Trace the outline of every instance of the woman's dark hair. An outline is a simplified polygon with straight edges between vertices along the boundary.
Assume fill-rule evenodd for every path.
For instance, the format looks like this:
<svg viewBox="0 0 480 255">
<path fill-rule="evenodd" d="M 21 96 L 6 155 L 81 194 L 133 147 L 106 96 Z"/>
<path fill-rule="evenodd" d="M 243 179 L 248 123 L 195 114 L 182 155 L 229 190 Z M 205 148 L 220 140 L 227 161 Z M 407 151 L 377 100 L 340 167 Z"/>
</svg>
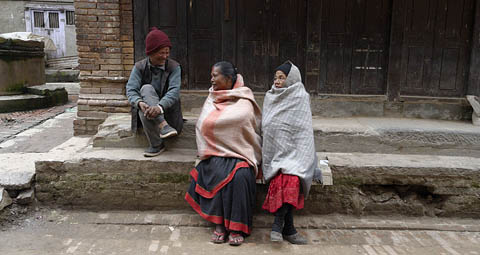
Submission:
<svg viewBox="0 0 480 255">
<path fill-rule="evenodd" d="M 219 72 L 226 77 L 231 79 L 232 81 L 232 87 L 235 85 L 237 77 L 237 69 L 231 62 L 225 61 L 221 61 L 214 64 L 214 68 L 215 67 L 219 68 Z"/>
</svg>

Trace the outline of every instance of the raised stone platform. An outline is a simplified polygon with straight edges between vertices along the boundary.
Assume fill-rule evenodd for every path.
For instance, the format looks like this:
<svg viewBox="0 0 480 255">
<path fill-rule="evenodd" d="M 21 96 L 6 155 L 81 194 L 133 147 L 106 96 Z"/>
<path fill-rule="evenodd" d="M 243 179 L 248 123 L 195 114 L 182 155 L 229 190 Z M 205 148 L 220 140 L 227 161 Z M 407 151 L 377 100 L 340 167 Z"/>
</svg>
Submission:
<svg viewBox="0 0 480 255">
<path fill-rule="evenodd" d="M 30 110 L 34 109 L 45 108 L 57 105 L 65 104 L 68 100 L 68 95 L 67 91 L 63 86 L 48 84 L 33 86 L 26 88 L 27 94 L 14 95 L 8 96 L 0 96 L 0 113 L 9 112 Z"/>
<path fill-rule="evenodd" d="M 389 102 L 386 96 L 382 95 L 353 95 L 331 94 L 312 94 L 310 104 L 313 115 L 325 118 L 369 117 L 383 117 L 406 118 L 430 119 L 447 120 L 471 120 L 472 109 L 466 98 L 445 98 L 431 97 L 401 96 L 397 102 Z M 205 99 L 208 95 L 208 91 L 182 90 L 181 93 L 182 111 L 199 115 Z M 265 93 L 259 92 L 254 92 L 255 100 L 262 108 Z"/>
<path fill-rule="evenodd" d="M 480 217 L 480 158 L 419 155 L 399 155 L 356 153 L 328 153 L 319 153 L 319 158 L 328 158 L 333 177 L 333 186 L 314 185 L 304 211 L 308 214 L 321 214 L 338 213 L 362 215 L 377 214 L 385 215 L 396 214 L 422 216 Z M 189 183 L 189 173 L 195 162 L 195 150 L 181 149 L 171 149 L 159 156 L 151 159 L 144 158 L 140 148 L 122 149 L 95 148 L 89 145 L 77 147 L 71 157 L 57 158 L 50 159 L 46 157 L 36 162 L 36 193 L 38 200 L 44 204 L 68 208 L 101 209 L 160 210 L 189 208 L 183 198 Z M 257 184 L 257 210 L 259 211 L 267 190 L 266 185 Z"/>
<path fill-rule="evenodd" d="M 349 118 L 330 118 L 314 117 L 313 122 L 316 150 L 320 152 L 349 152 L 407 154 L 420 154 L 458 156 L 480 157 L 480 129 L 469 122 L 397 118 L 369 118 L 365 117 Z M 145 148 L 149 145 L 141 129 L 135 136 L 130 129 L 131 114 L 111 114 L 99 127 L 97 135 L 94 136 L 93 147 L 134 148 Z M 182 134 L 178 137 L 165 140 L 168 148 L 196 149 L 195 134 L 196 115 L 188 114 L 184 116 L 186 120 Z"/>
</svg>

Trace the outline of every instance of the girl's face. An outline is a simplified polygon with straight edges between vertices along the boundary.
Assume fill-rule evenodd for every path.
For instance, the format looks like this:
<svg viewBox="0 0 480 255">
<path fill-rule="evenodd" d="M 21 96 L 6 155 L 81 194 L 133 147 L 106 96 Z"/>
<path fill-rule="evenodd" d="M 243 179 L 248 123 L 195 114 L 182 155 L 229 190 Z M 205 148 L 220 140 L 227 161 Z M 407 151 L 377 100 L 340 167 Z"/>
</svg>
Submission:
<svg viewBox="0 0 480 255">
<path fill-rule="evenodd" d="M 232 89 L 232 83 L 230 79 L 220 73 L 219 67 L 212 67 L 211 76 L 211 83 L 214 90 L 227 90 Z"/>
<path fill-rule="evenodd" d="M 281 71 L 279 70 L 275 72 L 274 79 L 274 84 L 276 88 L 280 88 L 284 87 L 287 76 Z"/>
</svg>

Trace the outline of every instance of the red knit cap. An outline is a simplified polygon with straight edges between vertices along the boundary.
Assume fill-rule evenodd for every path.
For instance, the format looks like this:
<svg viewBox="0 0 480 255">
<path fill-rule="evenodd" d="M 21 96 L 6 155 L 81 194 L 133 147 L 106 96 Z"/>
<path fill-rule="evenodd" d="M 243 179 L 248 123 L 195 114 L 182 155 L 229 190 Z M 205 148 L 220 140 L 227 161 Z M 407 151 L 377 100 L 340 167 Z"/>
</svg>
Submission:
<svg viewBox="0 0 480 255">
<path fill-rule="evenodd" d="M 146 55 L 149 55 L 156 51 L 156 50 L 160 49 L 164 47 L 172 47 L 169 37 L 162 31 L 156 28 L 157 27 L 152 27 L 146 38 Z"/>
</svg>

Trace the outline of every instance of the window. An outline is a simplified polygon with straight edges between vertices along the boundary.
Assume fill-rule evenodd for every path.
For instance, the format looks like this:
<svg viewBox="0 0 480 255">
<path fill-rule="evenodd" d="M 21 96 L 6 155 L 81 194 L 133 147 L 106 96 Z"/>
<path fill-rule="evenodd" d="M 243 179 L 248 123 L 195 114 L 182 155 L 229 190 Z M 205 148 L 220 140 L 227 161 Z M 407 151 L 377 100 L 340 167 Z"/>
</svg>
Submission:
<svg viewBox="0 0 480 255">
<path fill-rule="evenodd" d="M 50 12 L 49 15 L 49 28 L 59 28 L 59 14 L 56 12 Z"/>
<path fill-rule="evenodd" d="M 75 25 L 75 15 L 74 11 L 66 11 L 66 25 Z"/>
<path fill-rule="evenodd" d="M 39 27 L 44 28 L 45 26 L 44 17 L 44 13 L 42 12 L 34 12 L 34 27 Z"/>
</svg>

